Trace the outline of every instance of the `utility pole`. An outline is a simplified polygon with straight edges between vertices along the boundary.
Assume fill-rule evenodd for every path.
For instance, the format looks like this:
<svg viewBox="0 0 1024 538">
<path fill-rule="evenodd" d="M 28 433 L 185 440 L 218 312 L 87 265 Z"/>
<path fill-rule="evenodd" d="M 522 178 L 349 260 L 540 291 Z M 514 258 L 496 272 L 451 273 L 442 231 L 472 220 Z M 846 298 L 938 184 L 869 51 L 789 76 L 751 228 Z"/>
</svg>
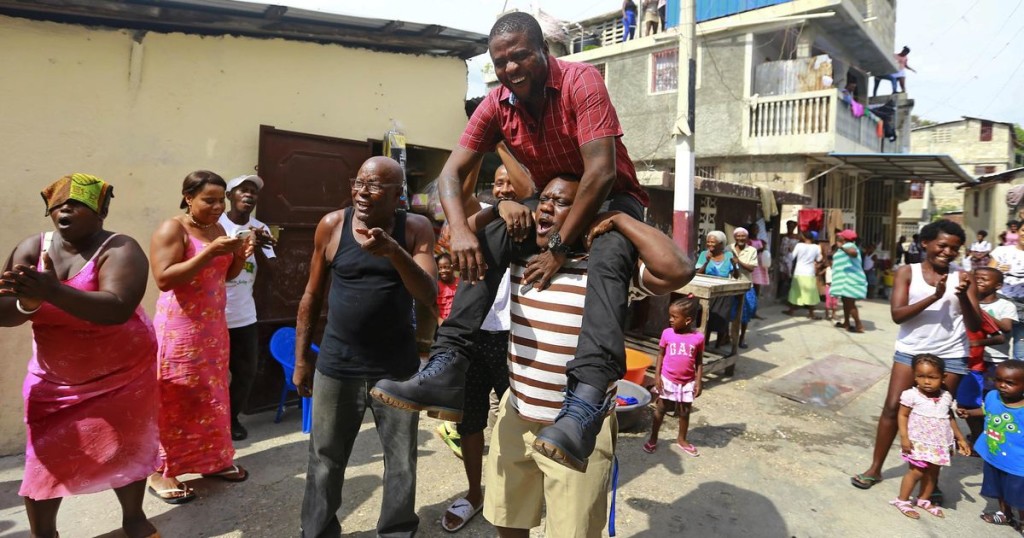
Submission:
<svg viewBox="0 0 1024 538">
<path fill-rule="evenodd" d="M 680 11 L 678 30 L 678 57 L 677 114 L 673 132 L 676 141 L 674 186 L 673 223 L 673 241 L 686 253 L 693 253 L 696 247 L 693 232 L 695 213 L 694 179 L 695 175 L 694 130 L 696 67 L 695 61 L 696 45 L 696 0 L 678 0 Z M 669 7 L 674 3 L 670 0 Z"/>
</svg>

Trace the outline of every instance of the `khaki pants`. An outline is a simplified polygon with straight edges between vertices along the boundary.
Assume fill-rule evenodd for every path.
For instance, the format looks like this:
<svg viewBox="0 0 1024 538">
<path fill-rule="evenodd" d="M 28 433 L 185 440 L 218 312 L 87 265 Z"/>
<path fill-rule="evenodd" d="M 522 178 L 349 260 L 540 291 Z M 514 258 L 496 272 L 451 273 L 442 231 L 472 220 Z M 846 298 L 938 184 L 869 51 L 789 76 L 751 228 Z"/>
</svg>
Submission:
<svg viewBox="0 0 1024 538">
<path fill-rule="evenodd" d="M 497 420 L 492 433 L 490 449 L 485 468 L 485 496 L 483 512 L 486 519 L 495 526 L 519 529 L 530 529 L 540 524 L 544 506 L 548 506 L 545 535 L 552 537 L 600 537 L 607 522 L 609 486 L 617 432 L 617 422 L 613 413 L 606 419 L 598 436 L 595 451 L 590 457 L 586 473 L 581 473 L 558 464 L 531 449 L 536 433 L 545 425 L 522 419 L 508 400 L 509 392 L 501 400 Z"/>
</svg>

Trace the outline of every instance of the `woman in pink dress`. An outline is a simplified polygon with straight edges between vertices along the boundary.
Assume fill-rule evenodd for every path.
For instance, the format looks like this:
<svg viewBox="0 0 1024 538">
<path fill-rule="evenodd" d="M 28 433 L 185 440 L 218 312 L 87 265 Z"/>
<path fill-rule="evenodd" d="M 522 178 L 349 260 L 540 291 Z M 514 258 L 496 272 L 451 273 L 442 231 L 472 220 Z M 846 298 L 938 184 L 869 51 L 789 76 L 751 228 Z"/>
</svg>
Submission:
<svg viewBox="0 0 1024 538">
<path fill-rule="evenodd" d="M 56 231 L 27 237 L 13 251 L 0 281 L 0 327 L 32 323 L 34 350 L 23 386 L 27 435 L 24 479 L 20 488 L 33 536 L 57 536 L 56 519 L 62 497 L 114 489 L 122 510 L 122 529 L 129 538 L 159 536 L 142 509 L 146 478 L 158 464 L 156 376 L 156 340 L 151 323 L 139 304 L 147 285 L 145 254 L 134 239 L 102 229 L 113 187 L 93 175 L 75 174 L 59 179 L 41 193 Z"/>
<path fill-rule="evenodd" d="M 751 223 L 748 228 L 750 237 L 749 243 L 757 252 L 757 265 L 751 273 L 751 279 L 755 292 L 755 294 L 758 298 L 763 287 L 768 286 L 770 282 L 769 275 L 769 268 L 771 264 L 770 258 L 765 241 L 758 238 L 760 232 L 758 223 Z M 755 308 L 753 317 L 757 319 L 761 319 Z"/>
<path fill-rule="evenodd" d="M 149 492 L 170 504 L 181 504 L 195 499 L 195 492 L 176 478 L 183 474 L 194 473 L 238 483 L 248 477 L 246 470 L 233 464 L 234 451 L 230 431 L 230 409 L 228 383 L 229 343 L 224 307 L 226 298 L 225 281 L 238 275 L 253 248 L 252 238 L 227 237 L 218 220 L 225 209 L 225 181 L 212 171 L 196 171 L 186 177 L 183 185 L 181 206 L 186 212 L 163 222 L 154 233 L 151 242 L 150 263 L 154 278 L 161 291 L 154 320 L 159 345 L 158 358 L 159 391 L 161 406 L 159 418 L 161 463 L 149 480 Z"/>
</svg>

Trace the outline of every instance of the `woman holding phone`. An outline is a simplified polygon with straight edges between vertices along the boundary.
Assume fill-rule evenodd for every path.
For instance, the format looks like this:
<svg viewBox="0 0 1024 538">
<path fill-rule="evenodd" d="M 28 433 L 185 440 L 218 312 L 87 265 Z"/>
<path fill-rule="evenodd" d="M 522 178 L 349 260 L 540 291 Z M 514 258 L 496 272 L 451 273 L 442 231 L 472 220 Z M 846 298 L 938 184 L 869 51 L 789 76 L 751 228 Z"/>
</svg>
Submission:
<svg viewBox="0 0 1024 538">
<path fill-rule="evenodd" d="M 161 406 L 159 418 L 161 464 L 149 480 L 147 491 L 170 504 L 181 504 L 195 499 L 196 493 L 176 478 L 181 474 L 195 473 L 232 482 L 247 480 L 248 472 L 233 463 L 228 382 L 228 334 L 225 315 L 225 281 L 238 276 L 254 247 L 252 236 L 245 239 L 226 235 L 218 220 L 225 209 L 225 181 L 213 172 L 201 170 L 190 174 L 184 179 L 180 206 L 186 213 L 165 220 L 152 235 L 150 263 L 153 276 L 161 292 L 154 321 L 158 342 L 158 372 Z"/>
</svg>

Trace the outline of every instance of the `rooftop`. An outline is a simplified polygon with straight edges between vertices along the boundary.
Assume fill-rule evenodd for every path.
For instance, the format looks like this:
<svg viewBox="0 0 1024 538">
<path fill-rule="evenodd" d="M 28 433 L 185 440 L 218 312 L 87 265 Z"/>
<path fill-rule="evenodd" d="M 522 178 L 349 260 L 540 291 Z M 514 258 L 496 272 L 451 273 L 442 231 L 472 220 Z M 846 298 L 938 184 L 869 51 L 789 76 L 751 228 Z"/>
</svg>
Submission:
<svg viewBox="0 0 1024 538">
<path fill-rule="evenodd" d="M 250 3 L 231 0 L 93 0 L 85 1 L 53 0 L 0 0 L 0 15 L 65 23 L 204 35 L 232 35 L 262 38 L 278 38 L 348 46 L 388 52 L 458 57 L 464 59 L 486 52 L 486 35 L 435 25 L 392 20 L 373 19 L 272 5 Z"/>
</svg>

